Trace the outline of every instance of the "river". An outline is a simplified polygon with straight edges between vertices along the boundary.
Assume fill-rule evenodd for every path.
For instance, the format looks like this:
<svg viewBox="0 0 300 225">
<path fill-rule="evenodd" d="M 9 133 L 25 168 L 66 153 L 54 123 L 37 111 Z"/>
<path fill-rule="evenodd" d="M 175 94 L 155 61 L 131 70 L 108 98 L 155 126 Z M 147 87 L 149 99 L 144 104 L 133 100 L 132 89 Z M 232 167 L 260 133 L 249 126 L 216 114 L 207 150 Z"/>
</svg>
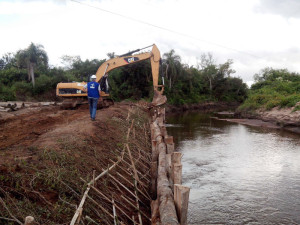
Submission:
<svg viewBox="0 0 300 225">
<path fill-rule="evenodd" d="M 291 224 L 300 224 L 300 136 L 287 132 L 263 128 L 252 127 L 210 118 L 209 114 L 191 112 L 184 114 L 167 116 L 167 125 L 168 134 L 174 136 L 176 151 L 183 153 L 182 163 L 183 167 L 183 185 L 191 187 L 189 203 L 188 224 Z"/>
</svg>

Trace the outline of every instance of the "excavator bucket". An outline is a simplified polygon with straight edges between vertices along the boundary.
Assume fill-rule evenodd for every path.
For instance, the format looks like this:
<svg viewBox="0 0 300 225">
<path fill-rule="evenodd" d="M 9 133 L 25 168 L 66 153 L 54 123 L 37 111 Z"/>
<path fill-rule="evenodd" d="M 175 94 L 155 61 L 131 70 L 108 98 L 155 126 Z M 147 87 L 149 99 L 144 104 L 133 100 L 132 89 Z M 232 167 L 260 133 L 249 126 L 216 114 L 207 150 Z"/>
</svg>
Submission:
<svg viewBox="0 0 300 225">
<path fill-rule="evenodd" d="M 151 104 L 153 106 L 159 106 L 164 104 L 168 101 L 167 100 L 166 96 L 161 94 L 159 91 L 155 90 L 154 93 L 153 100 Z"/>
</svg>

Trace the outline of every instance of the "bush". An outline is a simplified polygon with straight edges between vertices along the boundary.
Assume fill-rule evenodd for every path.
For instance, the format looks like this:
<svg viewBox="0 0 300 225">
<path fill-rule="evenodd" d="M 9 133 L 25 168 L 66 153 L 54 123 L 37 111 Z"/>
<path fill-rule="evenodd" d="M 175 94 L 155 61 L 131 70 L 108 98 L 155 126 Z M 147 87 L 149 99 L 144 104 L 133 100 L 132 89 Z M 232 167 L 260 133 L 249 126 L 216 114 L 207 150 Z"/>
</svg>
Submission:
<svg viewBox="0 0 300 225">
<path fill-rule="evenodd" d="M 13 85 L 12 89 L 13 89 L 17 100 L 25 101 L 29 98 L 32 97 L 32 89 L 33 91 L 32 85 L 31 83 L 23 82 L 17 82 Z"/>
<path fill-rule="evenodd" d="M 16 97 L 13 89 L 9 87 L 5 86 L 1 83 L 0 84 L 0 100 L 3 101 L 12 101 L 16 100 Z"/>
<path fill-rule="evenodd" d="M 251 110 L 255 109 L 262 108 L 269 110 L 276 106 L 283 107 L 292 107 L 296 105 L 296 103 L 300 101 L 300 75 L 298 74 L 290 73 L 286 70 L 270 70 L 267 75 L 262 75 L 265 79 L 260 79 L 256 84 L 252 85 L 248 99 L 240 107 L 241 110 Z"/>
<path fill-rule="evenodd" d="M 291 107 L 295 106 L 297 102 L 300 102 L 300 94 L 295 94 L 291 95 L 285 98 L 280 101 L 280 107 Z"/>
<path fill-rule="evenodd" d="M 42 75 L 36 79 L 35 87 L 33 89 L 33 94 L 36 95 L 46 92 L 56 86 L 56 82 L 51 77 L 44 75 Z"/>
</svg>

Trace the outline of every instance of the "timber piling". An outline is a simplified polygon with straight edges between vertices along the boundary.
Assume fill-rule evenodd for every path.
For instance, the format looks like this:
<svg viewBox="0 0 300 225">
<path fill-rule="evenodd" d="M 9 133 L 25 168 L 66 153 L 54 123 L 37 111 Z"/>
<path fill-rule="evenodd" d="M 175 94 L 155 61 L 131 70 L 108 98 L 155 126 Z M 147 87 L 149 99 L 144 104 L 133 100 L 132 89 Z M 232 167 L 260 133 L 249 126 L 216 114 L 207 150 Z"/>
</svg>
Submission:
<svg viewBox="0 0 300 225">
<path fill-rule="evenodd" d="M 151 170 L 151 196 L 152 200 L 151 205 L 151 222 L 153 225 L 157 224 L 172 225 L 179 225 L 177 224 L 186 225 L 187 223 L 187 217 L 189 193 L 190 189 L 182 185 L 182 166 L 181 162 L 182 154 L 178 152 L 174 152 L 174 146 L 173 137 L 168 135 L 165 125 L 165 108 L 159 107 L 154 107 L 151 112 L 151 125 L 150 123 L 152 145 Z"/>
</svg>

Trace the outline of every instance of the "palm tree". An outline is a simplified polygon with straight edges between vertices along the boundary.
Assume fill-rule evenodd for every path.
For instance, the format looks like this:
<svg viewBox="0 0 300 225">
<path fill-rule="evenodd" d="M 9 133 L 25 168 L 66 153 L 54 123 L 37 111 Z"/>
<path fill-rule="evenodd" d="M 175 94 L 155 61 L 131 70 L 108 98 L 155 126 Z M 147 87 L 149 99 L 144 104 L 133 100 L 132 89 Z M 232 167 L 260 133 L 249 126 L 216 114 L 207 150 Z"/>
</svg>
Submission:
<svg viewBox="0 0 300 225">
<path fill-rule="evenodd" d="M 34 69 L 35 69 L 37 65 L 43 65 L 48 66 L 48 57 L 46 51 L 42 48 L 44 48 L 42 45 L 31 43 L 28 48 L 27 48 L 23 50 L 19 50 L 16 55 L 17 63 L 18 67 L 23 67 L 27 68 L 28 74 L 28 78 L 29 82 L 31 80 L 34 87 L 35 85 L 35 80 Z"/>
<path fill-rule="evenodd" d="M 175 54 L 175 50 L 172 49 L 170 52 L 164 54 L 163 57 L 163 61 L 165 65 L 166 63 L 166 78 L 169 79 L 169 85 L 170 91 L 176 78 L 179 74 L 181 69 L 181 60 L 180 56 Z"/>
</svg>

